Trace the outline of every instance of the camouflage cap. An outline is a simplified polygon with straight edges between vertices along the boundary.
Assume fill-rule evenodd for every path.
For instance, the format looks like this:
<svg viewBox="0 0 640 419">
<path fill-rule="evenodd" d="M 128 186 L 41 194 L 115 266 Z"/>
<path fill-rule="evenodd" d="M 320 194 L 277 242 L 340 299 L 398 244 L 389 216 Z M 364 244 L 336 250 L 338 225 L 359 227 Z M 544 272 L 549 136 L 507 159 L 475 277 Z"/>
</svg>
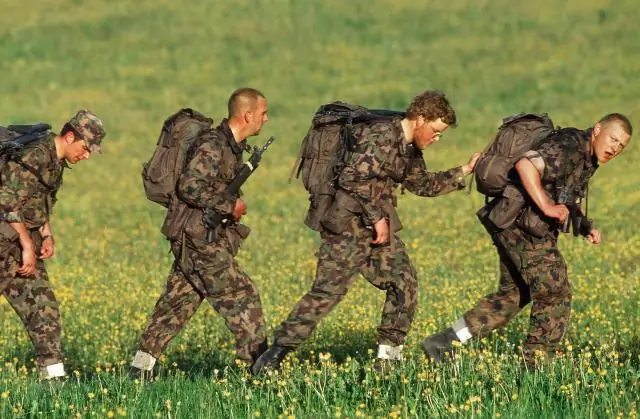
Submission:
<svg viewBox="0 0 640 419">
<path fill-rule="evenodd" d="M 86 109 L 80 109 L 68 122 L 68 124 L 87 141 L 91 153 L 101 153 L 101 148 L 100 144 L 106 133 L 104 129 L 103 122 L 92 112 Z"/>
</svg>

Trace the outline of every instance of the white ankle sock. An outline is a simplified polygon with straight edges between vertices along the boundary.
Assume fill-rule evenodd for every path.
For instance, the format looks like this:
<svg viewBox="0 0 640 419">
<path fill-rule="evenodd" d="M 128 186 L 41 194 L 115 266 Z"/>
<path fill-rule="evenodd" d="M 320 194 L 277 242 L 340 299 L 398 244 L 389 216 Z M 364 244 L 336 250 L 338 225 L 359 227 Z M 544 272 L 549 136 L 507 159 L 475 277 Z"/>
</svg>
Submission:
<svg viewBox="0 0 640 419">
<path fill-rule="evenodd" d="M 467 324 L 463 316 L 452 325 L 452 328 L 456 334 L 461 343 L 465 343 L 472 338 L 472 334 L 470 332 Z"/>
<path fill-rule="evenodd" d="M 402 361 L 403 359 L 402 353 L 403 345 L 396 346 L 386 345 L 381 344 L 378 348 L 377 358 L 383 359 L 394 360 L 398 360 Z"/>
<path fill-rule="evenodd" d="M 40 368 L 40 378 L 45 379 L 49 379 L 66 376 L 66 372 L 65 372 L 63 363 L 57 363 L 55 364 Z"/>
<path fill-rule="evenodd" d="M 131 365 L 136 368 L 146 371 L 151 371 L 156 363 L 156 358 L 149 354 L 143 351 L 138 350 L 135 355 L 134 359 Z"/>
</svg>

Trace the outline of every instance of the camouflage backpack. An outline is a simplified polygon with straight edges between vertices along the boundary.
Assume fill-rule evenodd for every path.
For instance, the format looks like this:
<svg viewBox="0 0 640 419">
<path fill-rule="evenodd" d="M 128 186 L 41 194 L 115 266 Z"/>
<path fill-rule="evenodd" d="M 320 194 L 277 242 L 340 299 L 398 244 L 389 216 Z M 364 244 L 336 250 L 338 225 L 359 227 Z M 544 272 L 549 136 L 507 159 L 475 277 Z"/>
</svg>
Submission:
<svg viewBox="0 0 640 419">
<path fill-rule="evenodd" d="M 545 114 L 529 114 L 521 113 L 504 118 L 498 132 L 486 148 L 474 171 L 474 175 L 478 191 L 486 196 L 493 197 L 500 196 L 507 185 L 510 181 L 514 165 L 525 153 L 533 148 L 549 135 L 555 129 L 552 120 Z"/>
<path fill-rule="evenodd" d="M 320 220 L 331 205 L 336 191 L 335 183 L 344 165 L 346 154 L 354 150 L 357 140 L 353 135 L 353 125 L 383 120 L 389 120 L 395 117 L 404 117 L 404 112 L 385 110 L 371 110 L 363 107 L 342 102 L 333 102 L 319 107 L 313 117 L 311 125 L 302 142 L 299 154 L 293 169 L 290 180 L 296 172 L 296 178 L 302 177 L 302 182 L 309 195 L 310 205 L 305 220 L 305 224 L 312 229 L 317 231 L 321 231 Z"/>
<path fill-rule="evenodd" d="M 150 160 L 143 165 L 142 177 L 146 198 L 167 208 L 175 198 L 177 181 L 185 162 L 185 156 L 190 146 L 200 133 L 212 126 L 213 120 L 192 109 L 185 108 L 166 119 L 163 125 L 153 154 Z"/>
</svg>

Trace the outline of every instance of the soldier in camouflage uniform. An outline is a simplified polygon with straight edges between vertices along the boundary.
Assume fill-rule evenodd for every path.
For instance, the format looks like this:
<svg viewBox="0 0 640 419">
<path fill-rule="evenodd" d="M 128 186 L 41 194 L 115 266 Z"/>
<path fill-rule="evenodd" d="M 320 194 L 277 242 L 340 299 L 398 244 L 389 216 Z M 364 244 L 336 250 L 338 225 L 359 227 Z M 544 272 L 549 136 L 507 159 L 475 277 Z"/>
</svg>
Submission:
<svg viewBox="0 0 640 419">
<path fill-rule="evenodd" d="M 264 317 L 258 289 L 234 258 L 242 241 L 249 233 L 249 228 L 237 222 L 246 211 L 246 206 L 242 199 L 229 195 L 226 190 L 242 163 L 242 155 L 247 137 L 257 135 L 264 124 L 268 121 L 266 100 L 263 94 L 253 88 L 241 88 L 232 93 L 228 104 L 229 118 L 224 120 L 214 129 L 205 130 L 192 145 L 188 153 L 185 167 L 178 181 L 177 191 L 186 211 L 190 211 L 182 240 L 172 240 L 172 249 L 175 259 L 164 290 L 156 304 L 131 365 L 131 378 L 152 378 L 153 367 L 158 357 L 194 314 L 205 298 L 225 320 L 227 326 L 235 337 L 237 358 L 250 365 L 267 346 Z M 219 213 L 232 216 L 235 222 L 226 227 L 222 225 L 217 227 L 214 241 L 210 244 L 206 240 L 207 230 L 203 222 L 203 209 L 211 209 Z"/>
<path fill-rule="evenodd" d="M 456 121 L 455 113 L 443 93 L 435 91 L 427 91 L 414 98 L 407 111 L 405 117 L 354 126 L 357 149 L 347 160 L 338 180 L 339 187 L 333 204 L 322 220 L 321 244 L 318 255 L 316 278 L 311 290 L 300 300 L 274 334 L 274 344 L 252 367 L 252 373 L 258 375 L 263 368 L 278 368 L 285 355 L 306 340 L 319 322 L 340 302 L 354 281 L 358 272 L 373 285 L 387 294 L 378 331 L 378 360 L 402 360 L 402 348 L 413 319 L 417 303 L 417 278 L 403 242 L 396 234 L 402 227 L 395 208 L 396 202 L 395 190 L 399 184 L 416 195 L 433 197 L 465 188 L 464 176 L 472 172 L 480 153 L 474 154 L 467 164 L 440 172 L 427 172 L 422 150 L 439 140 L 441 134 Z"/>
<path fill-rule="evenodd" d="M 527 153 L 514 167 L 530 200 L 513 224 L 500 231 L 489 220 L 492 209 L 497 207 L 497 200 L 492 201 L 477 214 L 491 235 L 498 252 L 500 265 L 499 290 L 484 297 L 449 328 L 426 338 L 421 344 L 427 356 L 437 362 L 452 351 L 455 340 L 463 343 L 474 337 L 481 337 L 506 324 L 527 305 L 532 302 L 529 330 L 524 349 L 524 366 L 536 368 L 550 360 L 567 329 L 571 310 L 572 288 L 567 276 L 567 267 L 557 245 L 559 227 L 569 218 L 569 210 L 565 204 L 575 203 L 575 197 L 586 197 L 588 182 L 600 164 L 604 164 L 618 155 L 627 145 L 633 132 L 629 119 L 620 114 L 608 114 L 591 128 L 583 131 L 572 128 L 559 130 L 551 134 L 543 143 Z M 582 233 L 593 245 L 601 242 L 600 232 L 590 224 L 583 223 Z M 574 198 L 557 199 L 564 191 Z M 585 220 L 582 212 L 576 214 L 578 219 Z"/>
<path fill-rule="evenodd" d="M 105 135 L 102 121 L 88 110 L 80 110 L 64 126 L 59 135 L 49 132 L 40 139 L 30 143 L 20 150 L 17 156 L 11 156 L 0 169 L 0 290 L 21 319 L 35 347 L 36 361 L 43 379 L 57 378 L 65 375 L 60 340 L 61 329 L 59 306 L 48 278 L 44 261 L 54 255 L 54 241 L 50 218 L 62 180 L 64 169 L 68 163 L 74 164 L 101 151 L 100 143 Z"/>
</svg>

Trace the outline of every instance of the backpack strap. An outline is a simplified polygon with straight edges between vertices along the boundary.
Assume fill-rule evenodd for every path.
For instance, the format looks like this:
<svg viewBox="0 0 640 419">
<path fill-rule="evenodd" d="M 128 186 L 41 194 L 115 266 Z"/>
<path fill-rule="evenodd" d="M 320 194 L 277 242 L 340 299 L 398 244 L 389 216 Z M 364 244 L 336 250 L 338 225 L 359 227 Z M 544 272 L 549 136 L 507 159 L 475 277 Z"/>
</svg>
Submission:
<svg viewBox="0 0 640 419">
<path fill-rule="evenodd" d="M 32 174 L 39 182 L 42 185 L 51 192 L 55 190 L 55 188 L 47 183 L 42 176 L 36 169 L 31 166 L 26 164 L 20 159 L 16 159 L 15 162 L 17 164 L 25 170 Z M 48 151 L 42 144 L 38 143 L 34 144 L 34 148 L 37 148 L 46 153 Z"/>
<path fill-rule="evenodd" d="M 302 158 L 303 151 L 303 147 L 301 147 L 297 157 L 292 167 L 290 174 L 288 178 L 288 183 L 290 184 L 293 178 L 295 172 L 295 179 L 299 178 L 300 173 L 302 169 L 303 157 Z"/>
</svg>

